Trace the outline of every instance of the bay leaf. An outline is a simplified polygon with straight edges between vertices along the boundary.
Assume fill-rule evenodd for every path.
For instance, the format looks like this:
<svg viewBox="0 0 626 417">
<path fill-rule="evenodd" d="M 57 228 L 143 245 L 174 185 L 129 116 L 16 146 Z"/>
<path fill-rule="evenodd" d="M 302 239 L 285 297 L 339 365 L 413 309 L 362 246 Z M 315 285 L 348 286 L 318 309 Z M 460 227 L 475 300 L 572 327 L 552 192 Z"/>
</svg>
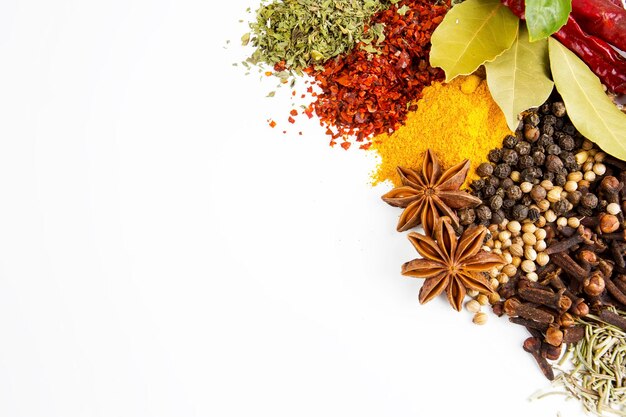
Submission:
<svg viewBox="0 0 626 417">
<path fill-rule="evenodd" d="M 540 106 L 549 96 L 553 88 L 554 84 L 550 77 L 548 49 L 548 41 L 545 39 L 531 43 L 528 39 L 528 30 L 522 23 L 517 37 L 511 47 L 491 62 L 485 63 L 488 87 L 494 100 L 504 113 L 509 128 L 514 132 L 518 125 L 518 114 L 530 108 Z"/>
<path fill-rule="evenodd" d="M 572 9 L 571 0 L 525 0 L 525 18 L 528 26 L 530 41 L 534 41 L 546 38 L 560 29 L 565 24 Z"/>
<path fill-rule="evenodd" d="M 467 0 L 451 8 L 431 37 L 431 43 L 430 62 L 432 67 L 440 67 L 445 71 L 446 81 L 450 81 L 457 76 L 471 74 L 482 64 L 494 59 L 511 46 L 516 37 L 519 19 L 505 6 L 498 0 Z"/>
<path fill-rule="evenodd" d="M 549 51 L 551 70 L 556 87 L 562 97 L 569 116 L 573 124 L 581 134 L 597 144 L 604 151 L 622 160 L 626 160 L 626 114 L 622 113 L 608 97 L 604 91 L 599 79 L 580 58 L 553 38 L 549 38 Z"/>
</svg>

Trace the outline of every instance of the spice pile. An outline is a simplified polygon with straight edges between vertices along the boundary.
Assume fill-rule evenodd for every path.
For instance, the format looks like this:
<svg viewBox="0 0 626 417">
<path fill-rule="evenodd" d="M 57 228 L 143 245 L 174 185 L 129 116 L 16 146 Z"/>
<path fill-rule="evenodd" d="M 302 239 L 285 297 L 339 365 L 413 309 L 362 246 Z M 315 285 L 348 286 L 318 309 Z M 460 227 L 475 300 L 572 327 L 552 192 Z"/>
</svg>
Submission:
<svg viewBox="0 0 626 417">
<path fill-rule="evenodd" d="M 489 93 L 486 81 L 475 75 L 459 77 L 447 84 L 436 82 L 423 90 L 423 97 L 417 102 L 415 111 L 409 112 L 405 124 L 393 133 L 376 136 L 373 140 L 372 148 L 380 157 L 380 162 L 373 176 L 374 185 L 389 180 L 395 185 L 400 185 L 400 178 L 395 167 L 414 166 L 422 160 L 427 149 L 434 151 L 439 157 L 443 166 L 452 166 L 463 156 L 471 161 L 468 179 L 478 178 L 475 172 L 479 161 L 493 148 L 501 145 L 503 137 L 511 132 L 507 126 L 505 118 Z"/>
<path fill-rule="evenodd" d="M 260 7 L 251 33 L 243 38 L 257 48 L 249 62 L 268 65 L 283 83 L 294 74 L 308 74 L 312 101 L 303 112 L 318 119 L 331 141 L 347 149 L 354 143 L 378 153 L 381 162 L 373 176 L 374 184 L 387 181 L 396 186 L 382 197 L 386 203 L 402 209 L 397 226 L 399 233 L 421 226 L 424 233 L 410 232 L 407 237 L 421 257 L 403 264 L 402 275 L 424 279 L 418 299 L 423 304 L 445 292 L 451 307 L 460 311 L 464 304 L 476 324 L 486 324 L 489 315 L 482 308 L 490 304 L 494 313 L 524 327 L 529 334 L 522 347 L 534 357 L 544 375 L 571 396 L 579 399 L 587 412 L 626 415 L 626 367 L 626 217 L 626 116 L 618 104 L 626 90 L 626 60 L 614 47 L 626 50 L 626 10 L 619 0 L 466 0 L 455 5 L 418 0 L 294 1 L 273 0 Z M 298 111 L 292 110 L 288 121 L 293 123 Z M 571 370 L 561 367 L 570 358 Z"/>
<path fill-rule="evenodd" d="M 429 67 L 430 35 L 448 9 L 448 4 L 437 5 L 427 0 L 403 0 L 394 6 L 375 15 L 370 24 L 384 27 L 383 35 L 379 42 L 367 48 L 361 44 L 350 53 L 326 62 L 323 69 L 309 71 L 322 91 L 310 106 L 333 139 L 342 138 L 344 143 L 349 143 L 349 137 L 355 137 L 357 142 L 364 142 L 362 148 L 368 148 L 370 136 L 395 131 L 406 119 L 410 103 L 420 97 L 421 91 L 433 81 L 443 79 L 443 71 Z"/>
</svg>

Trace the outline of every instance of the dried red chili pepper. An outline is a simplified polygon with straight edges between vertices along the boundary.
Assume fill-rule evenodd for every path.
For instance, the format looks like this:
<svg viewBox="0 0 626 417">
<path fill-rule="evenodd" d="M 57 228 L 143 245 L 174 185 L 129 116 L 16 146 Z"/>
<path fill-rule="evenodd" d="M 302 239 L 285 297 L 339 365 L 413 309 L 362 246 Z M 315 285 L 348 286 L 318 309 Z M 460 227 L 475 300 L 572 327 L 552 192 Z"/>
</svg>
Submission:
<svg viewBox="0 0 626 417">
<path fill-rule="evenodd" d="M 337 57 L 325 63 L 322 70 L 308 69 L 308 73 L 315 78 L 316 83 L 322 91 L 310 106 L 308 111 L 314 111 L 333 138 L 330 145 L 336 144 L 335 138 L 344 137 L 344 142 L 340 145 L 347 150 L 349 137 L 356 137 L 356 142 L 362 142 L 361 148 L 369 148 L 369 138 L 373 135 L 392 132 L 399 127 L 406 118 L 410 103 L 420 98 L 422 89 L 434 81 L 444 79 L 443 71 L 429 67 L 430 38 L 432 33 L 450 7 L 449 3 L 433 4 L 431 0 L 404 0 L 386 10 L 380 12 L 373 16 L 370 25 L 379 23 L 384 24 L 385 39 L 379 43 L 371 43 L 378 53 L 368 52 L 363 44 L 359 44 L 349 54 Z M 407 11 L 403 14 L 398 13 L 398 8 Z"/>
<path fill-rule="evenodd" d="M 615 92 L 621 94 L 626 94 L 626 60 L 617 53 L 612 47 L 601 40 L 585 33 L 574 19 L 570 16 L 567 23 L 558 31 L 553 36 L 569 49 L 576 53 L 605 84 L 609 88 Z"/>
<path fill-rule="evenodd" d="M 583 29 L 587 32 L 595 35 L 622 50 L 626 51 L 626 9 L 622 7 L 605 0 L 572 0 L 572 15 Z"/>
<path fill-rule="evenodd" d="M 601 39 L 586 33 L 582 30 L 575 19 L 570 15 L 566 24 L 552 35 L 557 39 L 565 46 L 579 56 L 600 79 L 607 87 L 617 93 L 622 94 L 626 94 L 626 60 L 614 49 L 607 43 Z M 515 15 L 522 19 L 525 18 L 524 0 L 500 0 L 504 5 L 508 6 Z"/>
</svg>

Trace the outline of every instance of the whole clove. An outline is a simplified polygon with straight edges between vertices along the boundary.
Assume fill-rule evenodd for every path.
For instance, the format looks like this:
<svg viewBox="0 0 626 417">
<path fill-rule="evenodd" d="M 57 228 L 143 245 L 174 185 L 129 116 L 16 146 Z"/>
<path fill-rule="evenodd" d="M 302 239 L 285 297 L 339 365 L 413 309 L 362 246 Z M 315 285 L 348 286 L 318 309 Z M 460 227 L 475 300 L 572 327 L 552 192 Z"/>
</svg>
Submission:
<svg viewBox="0 0 626 417">
<path fill-rule="evenodd" d="M 546 358 L 542 356 L 541 351 L 542 343 L 540 339 L 536 337 L 529 337 L 524 341 L 523 345 L 523 349 L 528 352 L 531 353 L 534 358 L 539 366 L 542 372 L 547 379 L 551 381 L 554 379 L 554 373 L 552 368 L 548 362 L 547 362 Z"/>
</svg>

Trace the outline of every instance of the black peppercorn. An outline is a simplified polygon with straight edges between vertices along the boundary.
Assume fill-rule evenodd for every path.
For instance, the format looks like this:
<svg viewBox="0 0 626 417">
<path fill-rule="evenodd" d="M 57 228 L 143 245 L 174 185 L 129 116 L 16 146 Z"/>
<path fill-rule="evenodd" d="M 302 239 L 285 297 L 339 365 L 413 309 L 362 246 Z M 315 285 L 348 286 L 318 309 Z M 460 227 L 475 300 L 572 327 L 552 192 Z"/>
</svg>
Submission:
<svg viewBox="0 0 626 417">
<path fill-rule="evenodd" d="M 568 209 L 570 203 L 566 200 L 560 200 L 558 201 L 552 205 L 554 213 L 558 215 L 562 215 L 566 213 Z"/>
<path fill-rule="evenodd" d="M 530 125 L 534 127 L 538 126 L 540 122 L 540 119 L 539 115 L 535 112 L 531 112 L 527 114 L 526 114 L 523 120 L 524 120 L 525 123 Z"/>
<path fill-rule="evenodd" d="M 598 200 L 597 196 L 591 193 L 586 193 L 588 194 L 583 195 L 581 199 L 580 204 L 584 207 L 592 209 L 596 208 L 598 204 Z"/>
<path fill-rule="evenodd" d="M 532 197 L 528 194 L 524 194 L 520 200 L 520 203 L 523 205 L 528 206 L 532 204 L 533 202 Z"/>
<path fill-rule="evenodd" d="M 561 149 L 558 145 L 554 144 L 550 145 L 549 144 L 546 148 L 546 154 L 551 155 L 558 155 L 561 153 Z"/>
<path fill-rule="evenodd" d="M 517 137 L 512 135 L 508 135 L 504 138 L 503 142 L 503 146 L 506 148 L 513 149 L 518 142 L 519 141 Z"/>
<path fill-rule="evenodd" d="M 520 176 L 522 182 L 532 182 L 536 177 L 534 167 L 530 167 L 521 171 Z"/>
<path fill-rule="evenodd" d="M 552 124 L 544 124 L 540 129 L 543 136 L 551 137 L 554 133 L 554 125 Z"/>
<path fill-rule="evenodd" d="M 570 152 L 564 152 L 560 155 L 564 162 L 564 166 L 567 170 L 572 171 L 578 171 L 581 167 L 578 165 L 574 154 Z"/>
<path fill-rule="evenodd" d="M 562 129 L 563 125 L 564 127 L 564 122 L 563 118 L 557 118 L 554 125 L 555 129 L 558 130 Z"/>
<path fill-rule="evenodd" d="M 552 182 L 554 180 L 555 176 L 555 174 L 551 172 L 545 172 L 543 176 L 542 175 L 543 180 L 547 180 Z"/>
<path fill-rule="evenodd" d="M 531 149 L 531 144 L 525 141 L 521 141 L 515 146 L 515 150 L 519 156 L 529 154 Z"/>
<path fill-rule="evenodd" d="M 484 198 L 488 198 L 494 195 L 495 195 L 496 191 L 496 187 L 495 187 L 491 185 L 486 185 L 482 190 Z"/>
<path fill-rule="evenodd" d="M 542 104 L 539 108 L 540 112 L 545 115 L 550 113 L 550 104 L 546 102 L 547 103 Z"/>
<path fill-rule="evenodd" d="M 500 181 L 497 177 L 493 176 L 486 178 L 487 184 L 488 185 L 492 186 L 496 188 L 499 186 L 500 182 Z"/>
<path fill-rule="evenodd" d="M 487 221 L 491 219 L 492 213 L 491 209 L 487 206 L 483 204 L 481 204 L 475 209 L 475 213 L 477 218 L 482 221 Z"/>
<path fill-rule="evenodd" d="M 563 169 L 563 162 L 559 156 L 553 154 L 549 154 L 546 158 L 545 165 L 546 169 L 550 172 L 552 172 L 557 173 L 562 167 Z"/>
<path fill-rule="evenodd" d="M 505 213 L 501 210 L 495 211 L 497 212 L 492 213 L 491 223 L 494 224 L 499 224 L 503 222 L 506 217 Z"/>
<path fill-rule="evenodd" d="M 501 196 L 499 197 L 504 198 L 505 194 L 505 190 L 501 187 L 497 189 L 495 195 L 497 196 Z"/>
<path fill-rule="evenodd" d="M 536 208 L 532 208 L 528 210 L 528 213 L 527 218 L 530 220 L 534 222 L 538 220 L 540 216 L 540 213 L 538 209 Z"/>
<path fill-rule="evenodd" d="M 593 209 L 582 206 L 578 206 L 576 209 L 577 213 L 582 216 L 585 217 L 590 217 L 594 214 Z"/>
<path fill-rule="evenodd" d="M 510 178 L 506 178 L 502 181 L 501 182 L 500 187 L 504 189 L 505 190 L 507 190 L 514 185 L 514 184 L 513 180 L 509 177 Z"/>
<path fill-rule="evenodd" d="M 476 218 L 476 216 L 475 212 L 473 208 L 465 208 L 458 211 L 458 213 L 459 221 L 461 225 L 468 225 L 473 224 Z"/>
<path fill-rule="evenodd" d="M 563 134 L 558 140 L 558 145 L 564 150 L 569 151 L 573 150 L 575 146 L 575 142 L 572 136 L 568 134 Z"/>
<path fill-rule="evenodd" d="M 520 169 L 524 169 L 532 166 L 536 163 L 535 162 L 533 157 L 529 155 L 524 155 L 520 157 L 518 162 L 518 166 Z"/>
<path fill-rule="evenodd" d="M 503 200 L 502 209 L 508 210 L 514 206 L 516 202 L 515 201 L 515 200 L 508 198 L 507 198 Z"/>
<path fill-rule="evenodd" d="M 501 163 L 496 166 L 494 170 L 494 176 L 499 177 L 497 178 L 503 179 L 509 176 L 511 172 L 511 166 L 506 163 Z"/>
<path fill-rule="evenodd" d="M 553 115 L 560 118 L 566 115 L 566 111 L 564 103 L 559 101 L 560 102 L 556 102 L 552 103 L 551 107 L 551 111 Z"/>
<path fill-rule="evenodd" d="M 546 198 L 547 192 L 545 188 L 543 186 L 539 185 L 534 185 L 531 190 L 530 193 L 531 198 L 536 202 L 542 201 Z"/>
<path fill-rule="evenodd" d="M 545 153 L 537 151 L 535 151 L 532 156 L 533 160 L 535 165 L 543 165 L 543 164 L 545 160 Z"/>
<path fill-rule="evenodd" d="M 490 162 L 497 163 L 500 161 L 502 154 L 502 150 L 499 148 L 495 148 L 497 149 L 492 149 L 488 154 L 488 159 Z"/>
<path fill-rule="evenodd" d="M 519 200 L 522 196 L 522 192 L 520 187 L 516 185 L 514 185 L 507 189 L 506 195 L 508 199 L 515 200 L 513 201 Z"/>
<path fill-rule="evenodd" d="M 545 147 L 550 145 L 554 143 L 554 141 L 551 133 L 550 135 L 546 134 L 541 135 L 539 139 L 536 144 L 536 146 L 540 146 Z"/>
<path fill-rule="evenodd" d="M 511 212 L 511 216 L 512 216 L 514 220 L 521 221 L 527 218 L 528 214 L 528 207 L 518 204 L 513 207 Z"/>
<path fill-rule="evenodd" d="M 560 174 L 556 175 L 553 182 L 554 182 L 554 186 L 555 185 L 562 187 L 566 184 L 567 180 L 566 176 L 562 175 L 563 174 Z"/>
<path fill-rule="evenodd" d="M 492 174 L 493 172 L 493 165 L 487 162 L 483 163 L 481 163 L 476 169 L 476 174 L 480 176 L 481 177 L 486 177 Z"/>
<path fill-rule="evenodd" d="M 543 122 L 544 126 L 549 125 L 554 126 L 556 123 L 557 119 L 555 116 L 551 115 L 547 115 L 543 118 Z"/>
<path fill-rule="evenodd" d="M 470 185 L 470 186 L 472 189 L 477 191 L 483 189 L 485 185 L 485 180 L 483 179 L 476 179 L 478 180 L 474 180 Z"/>
<path fill-rule="evenodd" d="M 489 201 L 489 205 L 491 209 L 495 211 L 496 210 L 500 209 L 502 207 L 503 199 L 500 195 L 496 194 Z"/>
<path fill-rule="evenodd" d="M 515 150 L 511 149 L 503 149 L 502 154 L 501 161 L 509 165 L 516 165 L 518 161 L 518 156 Z"/>
<path fill-rule="evenodd" d="M 575 127 L 570 123 L 566 123 L 563 127 L 562 131 L 566 134 L 571 136 L 575 135 L 577 131 Z"/>
</svg>

